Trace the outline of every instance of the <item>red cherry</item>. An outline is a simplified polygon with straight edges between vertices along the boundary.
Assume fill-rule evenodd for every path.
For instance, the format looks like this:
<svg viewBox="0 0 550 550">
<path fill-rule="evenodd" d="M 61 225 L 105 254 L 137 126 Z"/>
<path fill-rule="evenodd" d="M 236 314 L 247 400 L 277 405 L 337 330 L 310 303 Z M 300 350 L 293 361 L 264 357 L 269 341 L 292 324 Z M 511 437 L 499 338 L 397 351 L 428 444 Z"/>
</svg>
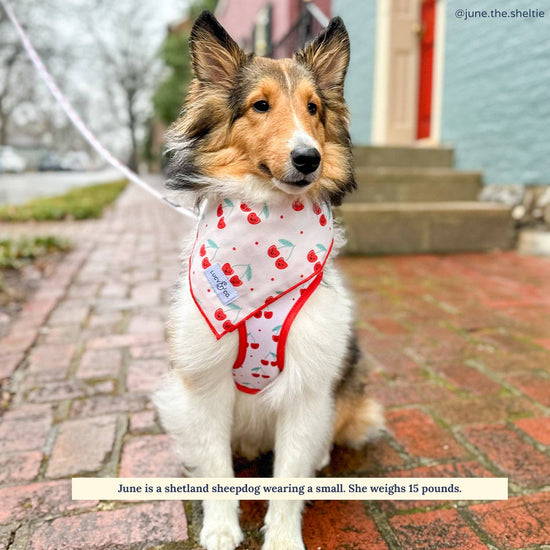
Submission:
<svg viewBox="0 0 550 550">
<path fill-rule="evenodd" d="M 266 378 L 266 379 L 271 377 L 268 375 L 266 375 L 262 374 L 262 378 Z"/>
<path fill-rule="evenodd" d="M 247 216 L 247 219 L 249 223 L 254 225 L 260 223 L 261 219 L 258 217 L 256 213 L 252 212 Z"/>
<path fill-rule="evenodd" d="M 321 214 L 322 211 L 320 207 L 317 203 L 314 203 L 313 206 L 313 212 L 317 215 Z"/>
<path fill-rule="evenodd" d="M 255 377 L 260 377 L 260 374 L 258 373 L 252 373 L 252 376 Z"/>
<path fill-rule="evenodd" d="M 223 207 L 221 203 L 217 208 L 217 216 L 219 217 L 223 216 Z"/>
<path fill-rule="evenodd" d="M 324 214 L 322 214 L 319 219 L 319 221 L 321 226 L 325 226 L 327 222 L 327 220 Z"/>
<path fill-rule="evenodd" d="M 228 320 L 226 320 L 222 325 L 225 330 L 228 330 L 233 328 L 234 326 L 232 322 Z"/>
<path fill-rule="evenodd" d="M 279 336 L 277 335 L 272 335 L 272 338 L 274 342 L 278 342 L 279 340 Z"/>
<path fill-rule="evenodd" d="M 215 311 L 215 318 L 220 321 L 224 320 L 227 317 L 225 313 L 222 308 L 220 308 Z"/>
<path fill-rule="evenodd" d="M 205 257 L 202 261 L 202 265 L 203 269 L 205 269 L 211 266 L 211 264 L 208 258 Z"/>
<path fill-rule="evenodd" d="M 268 360 L 262 359 L 261 362 L 261 364 L 267 366 L 269 364 Z"/>
<path fill-rule="evenodd" d="M 269 296 L 265 299 L 265 303 L 268 304 L 274 301 L 275 298 L 273 296 Z"/>
<path fill-rule="evenodd" d="M 321 270 L 322 268 L 322 266 L 320 262 L 317 262 L 314 266 L 314 271 L 317 272 Z"/>
<path fill-rule="evenodd" d="M 222 271 L 223 271 L 225 275 L 231 275 L 235 272 L 234 271 L 229 263 L 225 263 L 222 267 Z"/>
<path fill-rule="evenodd" d="M 243 284 L 239 277 L 237 275 L 233 275 L 235 276 L 231 277 L 230 282 L 232 285 L 237 287 L 242 285 Z"/>
<path fill-rule="evenodd" d="M 317 261 L 318 259 L 318 257 L 314 251 L 315 250 L 310 250 L 308 253 L 307 257 L 308 261 L 312 263 Z"/>
<path fill-rule="evenodd" d="M 271 364 L 271 366 L 277 366 L 278 362 L 276 361 L 272 361 Z"/>
<path fill-rule="evenodd" d="M 223 215 L 219 220 L 217 226 L 220 229 L 222 229 L 226 227 L 226 225 Z"/>
<path fill-rule="evenodd" d="M 288 266 L 287 262 L 281 257 L 280 257 L 276 260 L 275 265 L 278 269 L 286 269 Z"/>
<path fill-rule="evenodd" d="M 264 312 L 264 316 L 267 320 L 268 319 L 272 318 L 273 314 L 273 312 L 271 311 L 266 311 Z"/>
<path fill-rule="evenodd" d="M 251 348 L 254 349 L 258 349 L 259 347 L 259 343 L 251 343 Z"/>
<path fill-rule="evenodd" d="M 280 251 L 278 249 L 276 245 L 273 245 L 269 247 L 267 253 L 270 257 L 274 258 L 280 255 Z"/>
<path fill-rule="evenodd" d="M 303 203 L 299 200 L 295 200 L 292 205 L 293 210 L 298 211 L 300 211 L 304 209 L 304 207 Z"/>
<path fill-rule="evenodd" d="M 244 212 L 250 212 L 251 210 L 249 206 L 248 208 L 248 205 L 244 203 L 243 202 L 240 206 L 241 210 Z"/>
<path fill-rule="evenodd" d="M 199 252 L 201 257 L 205 256 L 206 254 L 206 248 L 204 243 L 200 248 L 200 250 Z"/>
<path fill-rule="evenodd" d="M 258 311 L 252 315 L 256 318 L 261 318 L 262 316 L 262 312 L 260 311 Z"/>
</svg>

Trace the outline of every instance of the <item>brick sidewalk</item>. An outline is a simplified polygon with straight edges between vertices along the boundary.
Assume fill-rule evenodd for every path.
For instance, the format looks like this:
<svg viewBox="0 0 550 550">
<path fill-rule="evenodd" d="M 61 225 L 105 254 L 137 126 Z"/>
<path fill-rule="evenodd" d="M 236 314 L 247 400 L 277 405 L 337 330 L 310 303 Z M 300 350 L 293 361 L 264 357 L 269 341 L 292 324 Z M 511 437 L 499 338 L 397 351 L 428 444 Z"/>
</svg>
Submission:
<svg viewBox="0 0 550 550">
<path fill-rule="evenodd" d="M 309 550 L 364 549 L 517 549 L 550 548 L 550 261 L 507 253 L 481 255 L 426 256 L 339 260 L 358 298 L 358 335 L 373 367 L 371 393 L 386 405 L 390 434 L 362 452 L 335 449 L 332 463 L 321 475 L 384 477 L 508 476 L 511 498 L 506 502 L 313 502 L 304 515 L 304 534 Z M 147 395 L 158 376 L 167 369 L 164 326 L 170 290 L 179 270 L 179 246 L 190 222 L 131 187 L 104 220 L 64 226 L 78 245 L 30 300 L 0 346 L 0 378 L 11 377 L 12 403 L 0 420 L 0 550 L 43 549 L 196 549 L 200 518 L 197 505 L 168 502 L 123 503 L 70 501 L 70 476 L 179 476 L 181 472 L 168 440 L 159 427 Z M 264 503 L 243 502 L 242 524 L 248 536 L 241 548 L 259 549 Z M 257 473 L 258 464 L 248 466 L 239 461 L 238 470 Z"/>
</svg>

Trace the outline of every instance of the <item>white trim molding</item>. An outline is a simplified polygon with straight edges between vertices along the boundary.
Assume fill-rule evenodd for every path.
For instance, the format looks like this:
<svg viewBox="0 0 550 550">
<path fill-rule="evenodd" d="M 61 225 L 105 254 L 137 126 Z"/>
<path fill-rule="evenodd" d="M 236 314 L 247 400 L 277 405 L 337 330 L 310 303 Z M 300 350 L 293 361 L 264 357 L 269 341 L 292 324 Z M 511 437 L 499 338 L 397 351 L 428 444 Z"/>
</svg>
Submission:
<svg viewBox="0 0 550 550">
<path fill-rule="evenodd" d="M 391 0 L 377 0 L 376 13 L 375 63 L 374 74 L 372 120 L 372 143 L 375 145 L 384 145 L 387 141 L 387 128 L 389 85 L 389 79 L 390 41 L 389 37 L 390 31 L 390 6 Z"/>
<path fill-rule="evenodd" d="M 430 141 L 439 145 L 441 142 L 441 133 L 443 101 L 444 67 L 445 53 L 446 19 L 446 0 L 436 0 L 436 8 L 434 54 L 433 82 L 432 83 L 432 105 L 430 135 Z"/>
</svg>

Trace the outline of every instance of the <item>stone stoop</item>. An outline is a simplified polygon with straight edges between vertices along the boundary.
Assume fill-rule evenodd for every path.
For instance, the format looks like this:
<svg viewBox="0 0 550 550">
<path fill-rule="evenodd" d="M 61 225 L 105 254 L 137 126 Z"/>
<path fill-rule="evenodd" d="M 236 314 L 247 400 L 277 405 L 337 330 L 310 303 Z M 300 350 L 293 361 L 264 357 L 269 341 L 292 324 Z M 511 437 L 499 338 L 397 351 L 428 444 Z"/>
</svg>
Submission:
<svg viewBox="0 0 550 550">
<path fill-rule="evenodd" d="M 513 248 L 515 244 L 514 223 L 508 206 L 498 203 L 481 202 L 477 200 L 482 188 L 482 175 L 478 172 L 460 172 L 453 169 L 453 150 L 447 148 L 385 147 L 355 147 L 354 155 L 358 188 L 338 210 L 337 215 L 342 219 L 347 231 L 348 241 L 345 251 L 350 254 L 399 254 L 437 252 L 482 251 Z"/>
</svg>

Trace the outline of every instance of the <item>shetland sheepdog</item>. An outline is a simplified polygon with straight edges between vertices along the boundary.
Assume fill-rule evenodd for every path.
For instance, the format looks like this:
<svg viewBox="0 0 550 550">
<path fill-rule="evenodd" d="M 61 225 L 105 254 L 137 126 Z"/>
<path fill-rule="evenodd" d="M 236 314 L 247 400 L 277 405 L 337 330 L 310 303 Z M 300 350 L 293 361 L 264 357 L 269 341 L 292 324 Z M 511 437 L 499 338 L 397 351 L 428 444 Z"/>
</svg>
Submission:
<svg viewBox="0 0 550 550">
<path fill-rule="evenodd" d="M 164 428 L 171 435 L 186 474 L 199 477 L 232 477 L 235 453 L 250 459 L 270 450 L 274 452 L 273 477 L 310 477 L 328 463 L 333 443 L 359 448 L 379 434 L 384 423 L 381 407 L 365 395 L 366 371 L 353 335 L 353 302 L 332 259 L 343 242 L 342 231 L 331 217 L 331 206 L 340 204 L 345 194 L 356 188 L 348 127 L 349 117 L 343 94 L 350 53 L 348 34 L 341 18 L 333 18 L 325 30 L 291 59 L 274 60 L 245 53 L 209 12 L 202 12 L 191 31 L 190 48 L 194 77 L 181 115 L 169 131 L 168 187 L 192 193 L 205 226 L 205 209 L 221 229 L 227 225 L 233 252 L 244 239 L 254 241 L 254 233 L 231 231 L 231 219 L 246 215 L 252 231 L 266 223 L 269 208 L 309 209 L 304 219 L 334 232 L 332 251 L 313 242 L 304 263 L 312 262 L 310 281 L 315 281 L 315 291 L 300 289 L 300 309 L 292 308 L 282 356 L 270 362 L 278 377 L 261 389 L 236 381 L 237 358 L 256 347 L 244 322 L 226 320 L 216 333 L 213 327 L 235 311 L 237 302 L 220 302 L 211 323 L 193 289 L 190 261 L 211 268 L 218 250 L 211 240 L 201 244 L 195 235 L 183 253 L 184 267 L 174 298 L 168 324 L 171 372 L 161 383 L 153 398 Z M 233 550 L 242 542 L 238 500 L 205 501 L 200 543 L 206 550 Z M 301 531 L 302 501 L 270 501 L 265 520 L 263 550 L 304 550 Z M 215 278 L 241 297 L 250 277 L 249 266 L 242 277 L 230 276 L 239 268 L 227 262 L 217 267 Z M 280 238 L 265 254 L 266 262 L 276 259 L 279 271 L 289 265 L 294 244 Z M 274 299 L 273 295 L 251 310 L 247 323 L 259 318 Z M 204 292 L 216 299 L 215 286 L 209 278 Z M 251 368 L 251 385 L 261 379 L 257 366 Z M 285 221 L 274 220 L 276 231 L 285 232 Z M 316 258 L 323 253 L 327 256 L 323 264 Z"/>
</svg>

